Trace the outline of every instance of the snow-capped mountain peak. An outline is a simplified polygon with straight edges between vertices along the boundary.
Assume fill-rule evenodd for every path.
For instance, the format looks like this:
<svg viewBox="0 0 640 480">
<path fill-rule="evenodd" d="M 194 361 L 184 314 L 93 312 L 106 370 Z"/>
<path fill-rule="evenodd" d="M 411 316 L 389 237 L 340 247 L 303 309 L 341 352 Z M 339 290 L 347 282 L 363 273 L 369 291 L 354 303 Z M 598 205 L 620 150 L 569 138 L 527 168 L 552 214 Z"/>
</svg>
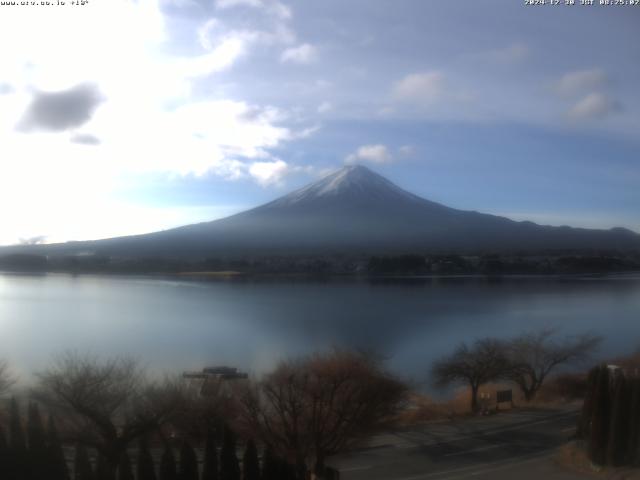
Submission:
<svg viewBox="0 0 640 480">
<path fill-rule="evenodd" d="M 414 202 L 418 197 L 402 189 L 383 177 L 364 166 L 358 165 L 349 165 L 324 177 L 319 180 L 273 202 L 270 206 L 289 206 L 342 199 L 346 201 L 362 200 L 393 201 L 401 200 Z"/>
</svg>

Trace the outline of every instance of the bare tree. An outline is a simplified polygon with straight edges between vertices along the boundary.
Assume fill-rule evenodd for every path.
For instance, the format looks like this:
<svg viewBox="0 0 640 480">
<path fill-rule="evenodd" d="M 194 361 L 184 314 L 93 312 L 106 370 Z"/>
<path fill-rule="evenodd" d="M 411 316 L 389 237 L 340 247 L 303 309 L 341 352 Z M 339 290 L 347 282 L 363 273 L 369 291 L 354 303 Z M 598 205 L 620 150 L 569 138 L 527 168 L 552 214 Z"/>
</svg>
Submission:
<svg viewBox="0 0 640 480">
<path fill-rule="evenodd" d="M 487 338 L 475 341 L 472 346 L 461 344 L 451 355 L 436 362 L 432 368 L 432 377 L 437 386 L 443 387 L 456 383 L 467 383 L 471 390 L 471 412 L 478 412 L 478 390 L 481 385 L 490 381 L 497 379 L 506 374 L 509 364 L 504 343 L 495 339 Z"/>
<path fill-rule="evenodd" d="M 112 478 L 122 455 L 131 441 L 163 425 L 179 404 L 181 397 L 180 386 L 169 382 L 154 383 L 147 380 L 135 359 L 121 357 L 102 361 L 94 357 L 72 353 L 68 353 L 58 357 L 51 368 L 39 374 L 39 385 L 34 393 L 45 403 L 64 412 L 74 441 L 96 449 L 108 463 Z"/>
<path fill-rule="evenodd" d="M 381 368 L 380 364 L 371 357 L 358 353 L 336 350 L 328 354 L 307 357 L 300 360 L 283 362 L 261 382 L 250 387 L 243 398 L 244 419 L 255 434 L 281 456 L 296 464 L 301 479 L 310 464 L 318 475 L 323 473 L 327 456 L 343 451 L 351 446 L 363 436 L 376 430 L 395 413 L 406 397 L 407 387 Z"/>
<path fill-rule="evenodd" d="M 554 339 L 555 329 L 545 329 L 535 332 L 527 333 L 514 338 L 508 342 L 507 349 L 510 365 L 507 377 L 517 384 L 525 397 L 526 401 L 530 401 L 534 398 L 548 376 L 553 370 L 562 365 L 576 363 L 586 360 L 598 346 L 602 339 L 598 336 L 589 333 L 573 337 L 566 337 L 562 339 Z"/>
<path fill-rule="evenodd" d="M 8 391 L 12 386 L 15 382 L 15 378 L 10 373 L 8 364 L 5 360 L 0 360 L 0 395 L 2 395 Z"/>
</svg>

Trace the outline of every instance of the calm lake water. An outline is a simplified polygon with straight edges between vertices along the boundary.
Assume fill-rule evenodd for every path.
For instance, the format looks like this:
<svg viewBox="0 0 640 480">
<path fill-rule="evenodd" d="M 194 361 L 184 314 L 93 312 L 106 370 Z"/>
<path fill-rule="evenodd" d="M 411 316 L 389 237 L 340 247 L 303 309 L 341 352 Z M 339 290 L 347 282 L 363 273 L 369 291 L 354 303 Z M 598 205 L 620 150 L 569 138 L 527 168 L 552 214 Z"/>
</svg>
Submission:
<svg viewBox="0 0 640 480">
<path fill-rule="evenodd" d="M 33 276 L 0 274 L 0 358 L 6 358 L 23 376 L 44 367 L 54 354 L 70 349 L 101 354 L 135 354 L 152 371 L 199 369 L 206 365 L 229 364 L 257 373 L 271 368 L 279 359 L 327 348 L 333 345 L 375 349 L 389 357 L 389 367 L 418 381 L 424 381 L 431 362 L 464 341 L 484 336 L 507 336 L 542 327 L 555 327 L 564 335 L 592 331 L 606 336 L 600 356 L 624 353 L 640 348 L 640 275 L 594 278 L 427 279 L 400 281 L 335 280 L 329 281 L 188 281 L 147 278 L 54 275 Z"/>
</svg>

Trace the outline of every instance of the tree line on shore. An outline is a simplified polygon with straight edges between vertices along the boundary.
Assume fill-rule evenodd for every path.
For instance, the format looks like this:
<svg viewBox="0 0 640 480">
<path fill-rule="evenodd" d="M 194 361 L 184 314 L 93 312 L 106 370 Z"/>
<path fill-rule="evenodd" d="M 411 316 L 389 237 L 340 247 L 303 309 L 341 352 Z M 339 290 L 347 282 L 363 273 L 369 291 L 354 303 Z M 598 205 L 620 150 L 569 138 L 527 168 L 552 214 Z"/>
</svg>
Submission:
<svg viewBox="0 0 640 480">
<path fill-rule="evenodd" d="M 409 276 L 422 275 L 450 275 L 471 274 L 497 276 L 501 275 L 532 274 L 545 275 L 619 272 L 640 270 L 640 253 L 600 252 L 570 252 L 522 252 L 515 254 L 478 253 L 469 255 L 426 253 L 422 254 L 380 255 L 370 256 L 363 254 L 257 256 L 236 258 L 226 257 L 192 260 L 177 258 L 153 257 L 118 258 L 101 255 L 43 255 L 28 253 L 15 253 L 0 255 L 0 269 L 4 271 L 139 274 L 151 273 L 174 274 L 189 272 L 236 271 L 251 275 L 286 274 L 329 275 Z"/>
</svg>

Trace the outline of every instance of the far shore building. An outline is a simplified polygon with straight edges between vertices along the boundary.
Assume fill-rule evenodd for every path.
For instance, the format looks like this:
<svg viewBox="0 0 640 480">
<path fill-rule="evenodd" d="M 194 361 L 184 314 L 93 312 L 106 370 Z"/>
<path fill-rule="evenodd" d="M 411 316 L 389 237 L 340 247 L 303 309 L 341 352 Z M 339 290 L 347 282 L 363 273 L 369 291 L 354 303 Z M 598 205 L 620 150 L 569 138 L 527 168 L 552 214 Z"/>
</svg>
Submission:
<svg viewBox="0 0 640 480">
<path fill-rule="evenodd" d="M 224 366 L 216 366 L 212 367 L 205 367 L 200 371 L 184 372 L 183 377 L 188 383 L 189 387 L 197 391 L 199 395 L 204 397 L 217 395 L 223 393 L 226 395 L 230 394 L 230 388 L 244 382 L 248 381 L 248 374 L 234 367 Z"/>
</svg>

